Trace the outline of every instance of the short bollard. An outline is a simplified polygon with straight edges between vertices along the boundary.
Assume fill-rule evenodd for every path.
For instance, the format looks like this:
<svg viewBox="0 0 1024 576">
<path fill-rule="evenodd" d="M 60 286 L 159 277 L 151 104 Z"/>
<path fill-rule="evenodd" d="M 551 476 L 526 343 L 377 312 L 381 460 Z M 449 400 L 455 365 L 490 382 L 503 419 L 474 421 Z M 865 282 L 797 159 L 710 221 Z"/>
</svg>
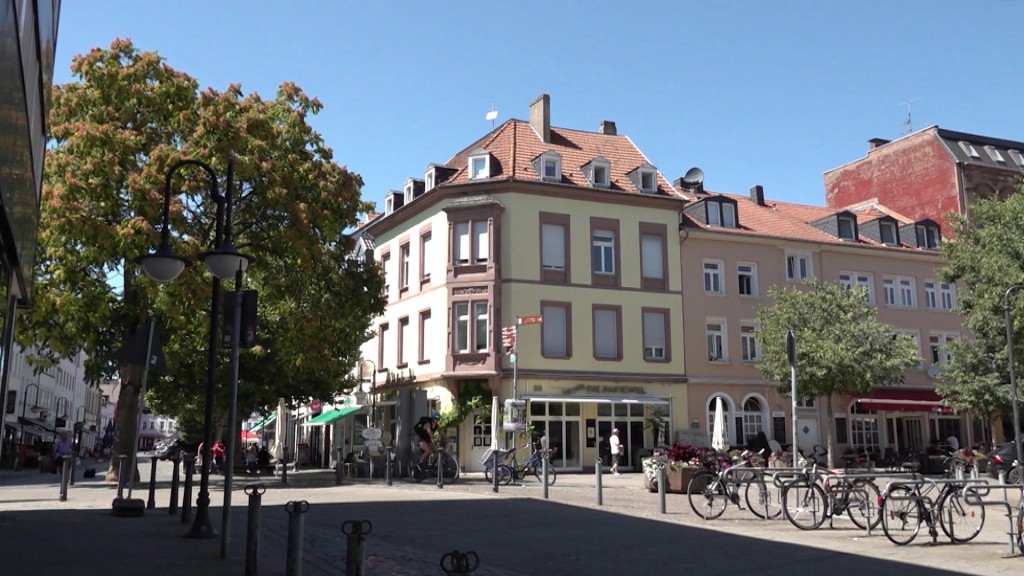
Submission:
<svg viewBox="0 0 1024 576">
<path fill-rule="evenodd" d="M 544 449 L 542 452 L 542 472 L 543 494 L 544 499 L 549 499 L 549 462 L 550 450 Z"/>
<path fill-rule="evenodd" d="M 125 484 L 125 470 L 127 455 L 122 454 L 119 455 L 118 472 L 118 478 L 117 499 L 123 499 L 123 495 Z"/>
<path fill-rule="evenodd" d="M 370 521 L 366 520 L 350 520 L 343 523 L 342 530 L 345 535 L 347 540 L 346 559 L 346 576 L 365 576 L 365 549 L 364 544 L 365 538 L 372 530 L 372 525 Z"/>
<path fill-rule="evenodd" d="M 149 485 L 147 504 L 146 509 L 155 509 L 156 507 L 155 495 L 156 481 L 156 476 L 158 459 L 155 456 L 151 458 L 151 471 Z"/>
<path fill-rule="evenodd" d="M 169 514 L 172 515 L 176 514 L 178 510 L 178 504 L 179 486 L 180 480 L 179 475 L 180 471 L 181 455 L 177 451 L 171 458 L 173 465 L 169 510 Z"/>
<path fill-rule="evenodd" d="M 493 492 L 498 493 L 499 491 L 499 481 L 498 474 L 499 476 L 498 459 L 498 451 L 494 450 L 491 455 L 492 461 L 492 467 L 491 465 L 493 486 L 492 488 Z"/>
<path fill-rule="evenodd" d="M 385 469 L 386 486 L 392 486 L 394 471 L 394 455 L 392 446 L 387 446 L 385 450 L 385 460 L 386 464 Z"/>
<path fill-rule="evenodd" d="M 658 477 L 657 481 L 658 485 L 658 491 L 660 507 L 660 511 L 663 515 L 667 513 L 666 502 L 666 481 L 665 462 L 657 461 Z"/>
<path fill-rule="evenodd" d="M 192 519 L 192 496 L 193 477 L 195 465 L 195 454 L 185 453 L 185 479 L 182 502 L 181 513 L 181 523 L 186 524 L 190 523 Z"/>
<path fill-rule="evenodd" d="M 65 457 L 62 464 L 61 481 L 59 500 L 63 502 L 67 500 L 68 489 L 72 467 L 71 457 Z"/>
<path fill-rule="evenodd" d="M 288 535 L 286 565 L 286 576 L 300 576 L 302 565 L 303 527 L 304 520 L 303 516 L 309 509 L 309 503 L 305 501 L 289 501 L 285 507 L 289 516 L 288 527 Z"/>
<path fill-rule="evenodd" d="M 596 504 L 599 506 L 603 505 L 602 484 L 602 459 L 598 458 L 595 462 L 595 472 L 596 478 L 595 482 L 596 488 Z"/>
<path fill-rule="evenodd" d="M 447 553 L 442 556 L 439 564 L 443 572 L 449 576 L 458 576 L 471 575 L 475 569 L 479 566 L 479 557 L 474 551 L 469 551 L 462 553 L 454 549 L 452 552 Z"/>
<path fill-rule="evenodd" d="M 281 484 L 287 484 L 287 468 L 289 451 L 288 447 L 283 447 L 283 456 L 281 462 Z"/>
<path fill-rule="evenodd" d="M 344 466 L 343 461 L 343 447 L 338 447 L 340 448 L 336 448 L 337 456 L 336 460 L 335 477 L 335 485 L 339 486 L 342 485 L 343 481 Z"/>
<path fill-rule="evenodd" d="M 249 497 L 248 508 L 246 545 L 245 576 L 256 576 L 258 572 L 259 553 L 258 548 L 260 525 L 260 508 L 262 495 L 266 489 L 263 484 L 246 485 L 244 491 Z"/>
<path fill-rule="evenodd" d="M 437 464 L 437 486 L 440 490 L 444 488 L 444 474 L 445 456 L 445 452 L 441 451 L 438 451 L 436 460 Z"/>
</svg>

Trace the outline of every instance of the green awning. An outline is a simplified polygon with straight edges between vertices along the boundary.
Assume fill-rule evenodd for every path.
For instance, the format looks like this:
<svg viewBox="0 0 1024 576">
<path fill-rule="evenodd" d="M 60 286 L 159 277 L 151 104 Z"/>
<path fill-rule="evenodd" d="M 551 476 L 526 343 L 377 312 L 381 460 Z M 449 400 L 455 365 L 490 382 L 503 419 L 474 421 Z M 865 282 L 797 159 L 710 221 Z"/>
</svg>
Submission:
<svg viewBox="0 0 1024 576">
<path fill-rule="evenodd" d="M 325 412 L 311 419 L 302 425 L 306 426 L 323 425 L 331 424 L 344 417 L 360 410 L 363 407 L 345 407 Z"/>
<path fill-rule="evenodd" d="M 248 430 L 251 432 L 256 432 L 260 430 L 264 427 L 272 423 L 276 419 L 277 413 L 275 412 L 270 414 L 251 428 Z"/>
</svg>

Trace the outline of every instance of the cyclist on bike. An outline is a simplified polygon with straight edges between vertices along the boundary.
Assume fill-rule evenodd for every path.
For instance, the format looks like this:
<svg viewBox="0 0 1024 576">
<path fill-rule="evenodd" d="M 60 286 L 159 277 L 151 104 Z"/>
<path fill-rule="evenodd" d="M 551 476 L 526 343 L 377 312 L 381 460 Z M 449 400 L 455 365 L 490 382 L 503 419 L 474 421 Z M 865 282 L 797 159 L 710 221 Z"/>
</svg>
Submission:
<svg viewBox="0 0 1024 576">
<path fill-rule="evenodd" d="M 433 438 L 434 433 L 437 431 L 440 415 L 436 412 L 432 412 L 429 416 L 420 418 L 418 422 L 414 425 L 414 430 L 419 440 L 419 445 L 421 452 L 418 468 L 422 471 L 425 463 L 431 454 L 435 449 Z"/>
</svg>

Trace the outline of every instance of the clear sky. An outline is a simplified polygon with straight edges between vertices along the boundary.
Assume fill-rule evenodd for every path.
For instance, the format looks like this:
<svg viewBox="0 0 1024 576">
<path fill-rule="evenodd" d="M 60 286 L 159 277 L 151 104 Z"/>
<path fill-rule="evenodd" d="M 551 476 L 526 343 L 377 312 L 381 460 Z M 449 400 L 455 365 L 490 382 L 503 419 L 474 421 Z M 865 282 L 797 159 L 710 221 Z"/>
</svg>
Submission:
<svg viewBox="0 0 1024 576">
<path fill-rule="evenodd" d="M 894 139 L 907 132 L 908 101 L 914 131 L 929 126 L 1024 141 L 1024 58 L 1015 46 L 1024 28 L 1024 2 L 1016 0 L 819 0 L 727 1 L 564 0 L 476 1 L 148 0 L 63 1 L 54 81 L 69 82 L 71 57 L 127 36 L 142 50 L 159 52 L 170 66 L 194 76 L 201 86 L 224 90 L 231 82 L 272 99 L 280 82 L 293 81 L 325 106 L 311 122 L 335 151 L 335 160 L 364 177 L 363 196 L 383 207 L 383 195 L 411 176 L 422 178 L 427 163 L 444 161 L 491 130 L 485 115 L 494 105 L 500 122 L 510 118 L 528 119 L 528 104 L 541 93 L 550 93 L 552 125 L 595 132 L 601 120 L 614 120 L 670 182 L 695 165 L 704 170 L 707 190 L 744 194 L 755 184 L 763 184 L 767 198 L 823 205 L 823 172 L 864 156 L 871 137 Z"/>
</svg>

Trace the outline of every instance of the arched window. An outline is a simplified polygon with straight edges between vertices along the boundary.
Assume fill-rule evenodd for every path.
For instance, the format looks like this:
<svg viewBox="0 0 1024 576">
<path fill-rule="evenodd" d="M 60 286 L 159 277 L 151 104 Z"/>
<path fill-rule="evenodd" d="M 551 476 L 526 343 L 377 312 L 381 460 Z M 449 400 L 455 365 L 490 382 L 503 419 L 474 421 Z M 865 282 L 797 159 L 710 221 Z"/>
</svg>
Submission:
<svg viewBox="0 0 1024 576">
<path fill-rule="evenodd" d="M 853 450 L 862 450 L 868 452 L 880 452 L 879 426 L 877 412 L 864 409 L 858 402 L 853 402 L 849 408 L 850 443 Z"/>
<path fill-rule="evenodd" d="M 748 442 L 756 436 L 760 432 L 765 431 L 764 426 L 764 412 L 763 405 L 759 398 L 752 396 L 744 400 L 743 409 L 743 434 L 744 438 L 743 442 Z"/>
</svg>

